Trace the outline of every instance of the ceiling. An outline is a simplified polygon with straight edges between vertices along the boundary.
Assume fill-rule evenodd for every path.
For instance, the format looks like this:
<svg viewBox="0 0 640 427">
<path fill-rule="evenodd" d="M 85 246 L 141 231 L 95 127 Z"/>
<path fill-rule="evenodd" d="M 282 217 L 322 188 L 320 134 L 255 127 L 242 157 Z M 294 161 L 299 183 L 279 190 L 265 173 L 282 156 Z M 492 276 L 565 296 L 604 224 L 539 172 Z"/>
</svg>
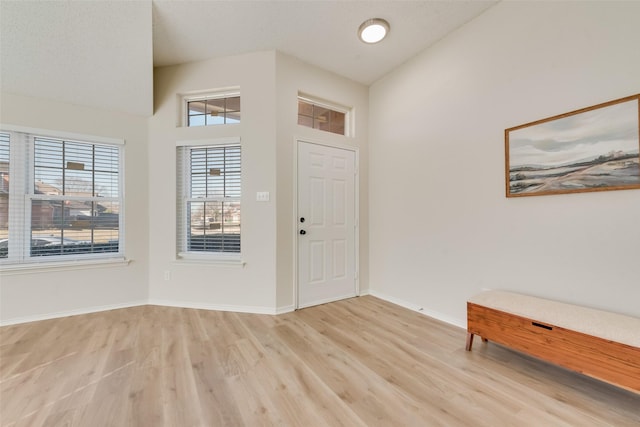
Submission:
<svg viewBox="0 0 640 427">
<path fill-rule="evenodd" d="M 170 65 L 261 50 L 277 50 L 369 86 L 387 73 L 492 6 L 496 1 L 350 1 L 308 0 L 214 1 L 143 0 L 139 1 L 18 1 L 0 0 L 0 83 L 2 91 L 147 116 L 153 114 L 153 67 Z M 389 36 L 380 44 L 368 45 L 357 40 L 357 29 L 364 20 L 375 17 L 385 18 L 391 25 Z"/>
</svg>

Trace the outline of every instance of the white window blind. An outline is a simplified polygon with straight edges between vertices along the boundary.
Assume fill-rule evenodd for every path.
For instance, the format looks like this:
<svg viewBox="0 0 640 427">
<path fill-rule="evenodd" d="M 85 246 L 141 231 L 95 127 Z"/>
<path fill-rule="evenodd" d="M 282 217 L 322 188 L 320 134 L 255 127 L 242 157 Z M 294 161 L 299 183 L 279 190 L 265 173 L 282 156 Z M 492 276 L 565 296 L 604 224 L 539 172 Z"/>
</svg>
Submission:
<svg viewBox="0 0 640 427">
<path fill-rule="evenodd" d="M 8 133 L 0 133 L 0 259 L 8 258 L 8 251 L 9 211 L 9 196 L 10 192 L 9 188 L 10 180 L 9 176 L 10 172 L 10 137 Z"/>
<path fill-rule="evenodd" d="M 0 154 L 6 145 L 10 146 L 10 153 L 8 178 L 7 219 L 4 227 L 4 183 L 0 208 L 0 259 L 7 263 L 32 263 L 46 261 L 67 261 L 79 259 L 123 257 L 123 242 L 122 145 L 116 145 L 64 139 L 21 132 L 7 132 L 0 139 Z M 6 156 L 0 155 L 0 165 Z"/>
<path fill-rule="evenodd" d="M 230 256 L 239 256 L 241 249 L 240 239 L 241 231 L 241 149 L 239 144 L 226 145 L 187 145 L 178 147 L 178 182 L 177 231 L 178 253 L 183 256 L 187 254 L 214 254 Z"/>
</svg>

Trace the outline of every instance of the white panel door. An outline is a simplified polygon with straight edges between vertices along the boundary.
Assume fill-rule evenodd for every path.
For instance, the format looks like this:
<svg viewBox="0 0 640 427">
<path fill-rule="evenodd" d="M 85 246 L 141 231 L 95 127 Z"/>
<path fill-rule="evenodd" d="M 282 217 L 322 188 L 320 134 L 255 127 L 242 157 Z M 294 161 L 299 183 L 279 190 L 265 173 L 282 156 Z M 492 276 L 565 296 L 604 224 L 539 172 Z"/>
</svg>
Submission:
<svg viewBox="0 0 640 427">
<path fill-rule="evenodd" d="M 298 216 L 297 220 L 298 242 L 298 307 L 300 308 L 356 296 L 356 217 L 355 182 L 356 164 L 354 151 L 298 141 Z"/>
</svg>

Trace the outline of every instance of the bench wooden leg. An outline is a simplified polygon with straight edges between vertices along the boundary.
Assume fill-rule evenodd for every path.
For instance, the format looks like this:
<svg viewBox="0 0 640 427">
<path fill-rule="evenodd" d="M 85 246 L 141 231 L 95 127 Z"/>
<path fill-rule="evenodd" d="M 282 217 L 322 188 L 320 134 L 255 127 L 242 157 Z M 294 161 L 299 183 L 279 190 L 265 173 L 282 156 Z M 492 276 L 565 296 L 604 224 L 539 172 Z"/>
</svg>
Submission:
<svg viewBox="0 0 640 427">
<path fill-rule="evenodd" d="M 466 343 L 466 347 L 465 347 L 467 351 L 471 351 L 473 342 L 474 334 L 472 333 L 468 333 L 467 336 Z M 483 337 L 481 337 L 482 342 L 488 342 L 488 339 Z"/>
</svg>

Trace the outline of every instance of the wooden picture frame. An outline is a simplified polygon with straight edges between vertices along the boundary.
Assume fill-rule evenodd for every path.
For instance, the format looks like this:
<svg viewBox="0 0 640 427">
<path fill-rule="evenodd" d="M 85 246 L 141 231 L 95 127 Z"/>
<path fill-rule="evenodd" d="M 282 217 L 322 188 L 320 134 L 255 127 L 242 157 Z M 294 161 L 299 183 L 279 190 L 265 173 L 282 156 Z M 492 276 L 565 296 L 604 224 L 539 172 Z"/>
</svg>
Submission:
<svg viewBox="0 0 640 427">
<path fill-rule="evenodd" d="M 505 166 L 506 197 L 515 197 L 630 189 L 640 189 L 640 94 L 623 98 L 514 127 L 505 130 Z"/>
</svg>

